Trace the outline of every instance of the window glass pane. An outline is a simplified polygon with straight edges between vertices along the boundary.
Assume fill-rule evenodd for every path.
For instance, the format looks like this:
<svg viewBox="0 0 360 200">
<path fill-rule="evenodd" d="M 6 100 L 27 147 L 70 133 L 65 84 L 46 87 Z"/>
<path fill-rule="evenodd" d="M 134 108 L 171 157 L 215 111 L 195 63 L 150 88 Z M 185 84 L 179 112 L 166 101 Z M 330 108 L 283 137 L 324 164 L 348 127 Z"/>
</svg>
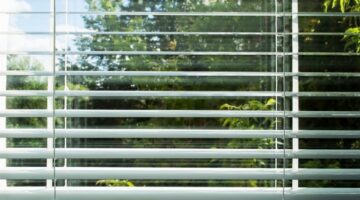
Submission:
<svg viewBox="0 0 360 200">
<path fill-rule="evenodd" d="M 45 200 L 64 199 L 111 200 L 115 199 L 156 200 L 172 199 L 211 200 L 255 199 L 262 200 L 360 199 L 359 181 L 360 171 L 359 92 L 360 36 L 359 19 L 360 1 L 355 0 L 157 0 L 6 0 L 0 7 L 0 199 L 12 200 L 27 199 Z"/>
</svg>

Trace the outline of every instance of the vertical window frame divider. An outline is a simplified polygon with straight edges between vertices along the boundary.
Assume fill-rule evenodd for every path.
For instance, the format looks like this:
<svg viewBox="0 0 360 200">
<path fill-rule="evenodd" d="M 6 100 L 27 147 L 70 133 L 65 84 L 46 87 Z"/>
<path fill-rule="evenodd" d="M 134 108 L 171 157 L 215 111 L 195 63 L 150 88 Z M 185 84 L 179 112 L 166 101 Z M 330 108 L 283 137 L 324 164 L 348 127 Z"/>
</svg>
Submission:
<svg viewBox="0 0 360 200">
<path fill-rule="evenodd" d="M 297 75 L 299 71 L 299 23 L 298 4 L 298 0 L 291 0 L 291 24 L 292 30 L 291 28 L 292 38 L 292 51 L 291 55 L 292 61 L 291 69 L 293 74 L 292 79 L 292 93 L 297 94 L 299 91 L 299 76 Z M 298 95 L 292 95 L 292 113 L 299 113 L 299 99 Z M 292 116 L 292 133 L 295 134 L 299 131 L 299 116 Z M 299 139 L 295 137 L 292 140 L 292 151 L 299 151 Z M 292 158 L 292 170 L 297 171 L 299 168 L 299 158 Z M 298 180 L 292 178 L 292 189 L 295 190 L 299 188 Z"/>
<path fill-rule="evenodd" d="M 8 31 L 9 18 L 10 14 L 6 13 L 1 13 L 2 17 L 0 19 L 0 29 L 6 29 L 0 31 Z M 0 55 L 0 71 L 7 71 L 7 56 L 5 53 L 4 55 Z M 7 84 L 7 77 L 8 76 L 4 75 L 0 77 L 0 92 L 6 92 Z M 6 110 L 6 96 L 0 96 L 0 110 Z M 7 41 L 6 39 L 8 35 L 7 34 L 3 34 L 1 35 L 0 36 L 1 40 L 0 42 L 0 46 L 4 46 L 4 50 L 5 49 L 7 45 Z M 6 137 L 2 138 L 1 136 L 0 138 L 0 150 L 4 150 L 7 148 L 6 143 L 7 145 L 7 141 Z M 5 130 L 6 128 L 6 117 L 0 117 L 0 130 Z M 7 162 L 5 158 L 0 158 L 0 168 L 6 168 Z M 0 188 L 6 188 L 7 186 L 7 180 L 3 179 L 0 179 Z M 9 4 L 4 4 L 3 8 L 6 12 L 7 8 L 8 10 Z"/>
<path fill-rule="evenodd" d="M 53 154 L 52 158 L 47 160 L 51 160 L 51 166 L 47 162 L 47 167 L 51 168 L 52 166 L 53 174 L 53 180 L 47 180 L 47 187 L 50 181 L 52 188 L 53 186 L 53 199 L 56 200 L 56 183 L 57 185 L 56 176 L 56 145 L 55 141 L 56 137 L 55 130 L 55 111 L 56 107 L 55 100 L 55 85 L 56 53 L 56 0 L 51 0 L 51 4 L 52 18 L 50 21 L 52 20 L 52 26 L 50 26 L 52 33 L 52 41 L 51 39 L 52 45 L 52 55 L 51 53 L 52 59 L 51 58 L 52 64 L 52 69 L 51 67 L 52 72 L 51 79 L 48 79 L 48 90 L 51 90 L 52 94 L 49 98 L 48 96 L 48 102 L 47 109 L 50 110 L 52 109 L 52 113 L 51 122 L 48 118 L 48 122 L 47 127 L 52 133 L 52 138 L 48 138 L 47 141 L 48 145 L 48 149 L 50 144 L 52 149 Z M 49 109 L 49 104 L 51 107 L 51 109 Z"/>
<path fill-rule="evenodd" d="M 286 164 L 286 156 L 285 152 L 286 146 L 286 93 L 286 79 L 285 56 L 285 38 L 284 40 L 285 34 L 285 22 L 284 18 L 285 8 L 285 0 L 275 0 L 276 12 L 276 49 L 276 73 L 279 74 L 279 62 L 280 62 L 282 73 L 280 71 L 282 78 L 281 86 L 277 85 L 276 90 L 277 94 L 279 87 L 282 87 L 282 94 L 281 98 L 283 104 L 276 109 L 277 112 L 279 108 L 283 109 L 283 115 L 281 116 L 282 122 L 281 126 L 282 130 L 282 141 L 283 143 L 282 148 L 283 152 L 282 163 L 282 181 L 281 185 L 282 189 L 282 200 L 285 200 L 285 188 Z M 281 19 L 280 24 L 280 32 L 279 29 L 279 18 Z M 278 96 L 276 101 L 278 106 Z M 279 2 L 281 3 L 280 6 L 281 6 L 279 10 Z M 279 45 L 281 45 L 280 47 L 281 51 L 279 51 Z M 281 40 L 279 44 L 279 37 Z M 276 79 L 277 83 L 278 84 L 278 80 Z"/>
<path fill-rule="evenodd" d="M 285 45 L 285 35 L 286 37 L 285 30 L 285 20 L 286 4 L 286 0 L 281 0 L 282 4 L 281 18 L 282 20 L 282 35 L 281 33 L 282 39 L 282 49 L 281 56 L 283 77 L 282 82 L 282 86 L 283 96 L 282 94 L 283 104 L 282 106 L 283 110 L 283 114 L 282 118 L 283 120 L 282 124 L 283 132 L 283 156 L 282 160 L 283 164 L 283 169 L 282 190 L 282 200 L 286 199 L 285 193 L 286 187 L 286 178 L 285 180 L 287 166 L 286 163 L 287 160 L 285 150 L 286 152 L 286 138 L 287 140 L 286 134 L 287 126 L 286 121 L 287 123 L 286 111 L 287 107 L 286 106 L 286 92 L 286 69 L 287 71 L 286 65 L 286 61 L 285 54 L 286 50 Z"/>
<path fill-rule="evenodd" d="M 68 84 L 68 76 L 67 72 L 68 64 L 68 54 L 67 56 L 68 49 L 68 45 L 69 33 L 68 29 L 66 29 L 65 42 L 65 48 L 64 67 L 65 74 L 64 77 L 64 89 L 67 93 L 69 91 Z M 65 26 L 68 27 L 68 19 L 69 5 L 68 0 L 64 0 L 65 6 Z M 68 96 L 66 95 L 62 98 L 64 98 L 64 108 L 65 112 L 67 110 L 68 102 Z M 67 129 L 67 117 L 64 117 L 64 126 L 65 132 Z M 64 142 L 64 147 L 66 150 L 67 146 L 67 138 L 65 137 L 63 138 Z M 67 159 L 64 159 L 64 165 L 63 167 L 67 168 Z M 67 187 L 67 180 L 64 180 L 64 187 Z M 56 88 L 54 88 L 55 93 L 56 92 Z M 57 33 L 55 31 L 55 37 Z M 53 50 L 56 51 L 56 48 Z M 56 68 L 54 71 L 55 71 L 56 74 Z"/>
<path fill-rule="evenodd" d="M 276 74 L 275 83 L 275 93 L 277 94 L 279 92 L 279 86 L 278 82 L 279 80 L 278 73 L 279 73 L 278 69 L 279 65 L 278 60 L 279 56 L 278 47 L 278 38 L 282 36 L 278 31 L 278 18 L 282 16 L 280 14 L 279 16 L 278 1 L 279 0 L 274 0 L 275 12 L 275 54 L 276 52 L 275 59 L 275 71 L 277 75 Z M 275 111 L 277 112 L 280 107 L 278 106 L 279 100 L 279 96 L 277 95 L 276 95 L 275 100 L 276 98 Z M 279 127 L 278 126 L 278 120 L 281 119 L 277 117 L 275 121 L 276 121 L 275 126 L 276 127 L 275 130 L 277 131 Z M 284 182 L 285 178 L 285 172 L 284 163 L 283 166 L 283 171 L 282 182 Z M 278 138 L 275 138 L 275 148 L 277 151 L 278 147 Z M 278 159 L 275 159 L 275 169 L 279 168 L 278 167 Z M 277 182 L 279 180 L 275 180 L 275 188 L 277 188 L 278 187 Z M 282 193 L 284 199 L 284 186 L 282 183 L 283 192 Z M 286 135 L 283 135 L 283 142 L 285 138 L 284 136 Z M 282 127 L 283 129 L 284 131 L 284 127 Z M 285 76 L 282 77 L 285 78 Z M 285 117 L 285 112 L 284 115 Z"/>
</svg>

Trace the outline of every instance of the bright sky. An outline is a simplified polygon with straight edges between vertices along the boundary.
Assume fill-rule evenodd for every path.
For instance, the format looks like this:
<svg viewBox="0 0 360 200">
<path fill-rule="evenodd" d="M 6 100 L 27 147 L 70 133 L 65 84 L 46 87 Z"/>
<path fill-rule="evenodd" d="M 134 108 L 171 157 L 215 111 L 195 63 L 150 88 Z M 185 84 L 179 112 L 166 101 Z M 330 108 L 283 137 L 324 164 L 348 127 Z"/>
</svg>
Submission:
<svg viewBox="0 0 360 200">
<path fill-rule="evenodd" d="M 27 51 L 52 51 L 52 34 L 46 35 L 25 34 L 29 32 L 52 32 L 52 18 L 50 14 L 13 14 L 9 15 L 5 14 L 0 14 L 0 32 L 19 32 L 24 34 L 16 34 L 3 35 L 1 36 L 3 41 L 0 45 L 0 51 L 4 52 L 7 51 L 18 51 L 22 52 Z M 0 12 L 8 11 L 11 12 L 52 12 L 51 0 L 6 0 L 1 2 Z M 63 32 L 72 31 L 88 31 L 84 29 L 83 21 L 80 15 L 71 15 L 57 14 L 57 31 Z M 86 5 L 84 0 L 56 0 L 56 11 L 66 11 L 66 4 L 68 4 L 68 8 L 75 9 L 78 11 L 86 11 Z M 75 36 L 57 36 L 56 43 L 56 49 L 65 49 L 66 45 L 70 46 L 73 50 L 75 47 L 70 43 Z M 51 60 L 45 56 L 33 56 L 37 59 L 47 68 L 51 65 Z"/>
</svg>

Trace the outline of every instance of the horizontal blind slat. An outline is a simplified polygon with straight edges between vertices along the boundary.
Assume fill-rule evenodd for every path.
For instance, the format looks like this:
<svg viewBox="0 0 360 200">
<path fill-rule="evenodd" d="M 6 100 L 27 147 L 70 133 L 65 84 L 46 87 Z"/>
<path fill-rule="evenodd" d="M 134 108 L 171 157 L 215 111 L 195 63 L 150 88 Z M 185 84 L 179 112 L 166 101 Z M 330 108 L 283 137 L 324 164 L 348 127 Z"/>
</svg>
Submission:
<svg viewBox="0 0 360 200">
<path fill-rule="evenodd" d="M 198 118 L 207 117 L 211 118 L 224 117 L 281 117 L 284 113 L 280 111 L 249 111 L 209 110 L 55 110 L 54 112 L 45 110 L 40 110 L 31 109 L 33 110 L 23 109 L 10 109 L 5 111 L 0 111 L 0 117 L 51 117 L 54 115 L 57 117 L 108 117 L 106 118 L 115 117 L 133 117 L 137 118 L 158 117 L 170 118 L 173 117 L 193 117 Z"/>
<path fill-rule="evenodd" d="M 203 71 L 56 71 L 55 74 L 57 76 L 135 76 L 133 77 L 142 76 L 150 76 L 148 77 L 157 76 L 162 76 L 197 77 L 199 76 L 204 77 L 228 77 L 226 76 L 234 77 L 238 76 L 253 77 L 261 76 L 272 77 L 296 76 L 309 77 L 360 77 L 360 73 L 338 72 L 299 72 L 295 73 L 287 72 L 264 72 L 240 71 L 242 72 L 234 71 L 213 71 L 209 72 Z M 54 72 L 46 71 L 1 71 L 0 75 L 15 76 L 52 76 Z"/>
<path fill-rule="evenodd" d="M 88 96 L 97 97 L 268 97 L 281 96 L 281 92 L 263 91 L 238 91 L 234 92 L 228 91 L 93 91 L 61 91 L 57 90 L 54 95 L 57 97 L 71 96 L 72 97 Z M 50 96 L 53 94 L 47 91 L 35 90 L 30 91 L 28 90 L 21 90 L 17 91 L 9 90 L 4 92 L 0 92 L 0 96 Z"/>
<path fill-rule="evenodd" d="M 266 158 L 270 159 L 281 158 L 286 158 L 315 159 L 360 159 L 360 150 L 325 149 L 327 150 L 319 149 L 302 149 L 295 151 L 288 149 L 284 150 L 280 149 L 202 149 L 166 148 L 120 148 L 114 149 L 108 148 L 66 148 L 68 149 L 58 148 L 54 150 L 38 148 L 8 148 L 5 150 L 0 150 L 0 158 L 54 158 L 54 151 L 56 158 L 101 158 L 105 159 L 128 158 L 160 158 L 158 159 L 167 158 L 190 158 L 188 159 L 197 158 Z"/>
<path fill-rule="evenodd" d="M 237 51 L 193 51 L 58 51 L 54 54 L 59 55 L 146 55 L 180 56 L 238 56 L 290 56 L 294 55 L 307 56 L 347 56 L 345 57 L 354 56 L 359 56 L 360 53 L 352 52 L 347 53 L 343 52 L 299 52 L 295 53 L 285 52 L 257 52 L 245 51 L 241 52 Z M 52 55 L 52 51 L 0 51 L 0 55 L 2 54 L 25 55 Z"/>
<path fill-rule="evenodd" d="M 65 91 L 57 90 L 54 95 L 57 97 L 66 97 L 64 96 L 79 97 L 85 96 L 94 97 L 280 97 L 285 94 L 282 92 L 260 91 L 197 91 L 129 91 L 93 91 L 79 91 L 75 90 L 69 91 Z M 294 96 L 307 97 L 360 97 L 360 92 L 295 92 L 285 92 L 286 97 Z M 5 91 L 0 91 L 0 96 L 52 96 L 52 92 L 41 90 L 9 90 Z"/>
<path fill-rule="evenodd" d="M 225 110 L 87 110 L 83 109 L 79 110 L 75 109 L 69 110 L 63 110 L 59 109 L 52 112 L 52 111 L 37 109 L 9 109 L 5 111 L 0 109 L 0 117 L 53 117 L 51 116 L 60 117 L 104 117 L 109 118 L 113 117 L 146 118 L 150 117 L 161 118 L 176 118 L 180 117 L 187 118 L 218 118 L 225 117 L 229 118 L 242 117 L 292 117 L 315 118 L 360 118 L 360 111 L 302 111 L 298 112 L 282 111 L 261 111 L 249 110 L 245 111 Z"/>
<path fill-rule="evenodd" d="M 284 132 L 281 130 L 241 130 L 211 129 L 56 129 L 53 136 L 53 132 L 45 129 L 6 129 L 4 130 L 0 130 L 0 137 L 51 137 L 82 138 L 280 138 L 284 136 Z"/>
<path fill-rule="evenodd" d="M 86 30 L 76 31 L 70 30 L 72 31 L 58 31 L 54 34 L 59 36 L 66 35 L 194 35 L 198 36 L 205 35 L 203 36 L 212 35 L 219 36 L 237 35 L 235 36 L 242 35 L 267 35 L 274 36 L 278 35 L 285 36 L 297 35 L 306 36 L 334 36 L 355 35 L 359 35 L 359 33 L 341 32 L 301 32 L 296 33 L 286 32 L 278 33 L 280 32 L 204 32 L 206 31 L 200 32 L 178 32 L 156 31 L 149 31 L 151 32 L 143 31 L 134 32 L 110 31 L 96 31 Z M 52 35 L 52 32 L 38 31 L 28 31 L 24 32 L 16 31 L 0 31 L 0 34 L 5 35 Z"/>
<path fill-rule="evenodd" d="M 226 16 L 279 16 L 277 17 L 284 16 L 288 16 L 290 17 L 294 15 L 300 16 L 317 17 L 353 17 L 360 16 L 359 12 L 299 12 L 277 12 L 279 13 L 271 12 L 218 12 L 220 11 L 214 12 L 199 12 L 201 11 L 193 12 L 173 12 L 169 11 L 161 12 L 152 12 L 130 11 L 132 12 L 124 11 L 113 11 L 115 12 L 107 11 L 73 11 L 67 12 L 61 11 L 57 11 L 56 14 L 61 15 L 116 15 L 139 16 L 149 16 L 147 15 L 154 16 L 219 16 L 217 17 Z M 52 14 L 52 12 L 44 11 L 1 11 L 0 13 L 5 14 Z"/>
<path fill-rule="evenodd" d="M 177 168 L 159 167 L 161 168 L 151 167 L 146 168 L 144 167 L 75 167 L 57 167 L 55 175 L 52 169 L 41 167 L 8 167 L 0 170 L 0 179 L 86 179 L 130 179 L 145 180 L 149 179 L 162 180 L 168 179 L 185 180 L 245 180 L 249 179 L 266 180 L 283 179 L 290 180 L 294 179 L 305 180 L 360 180 L 360 169 L 300 169 L 296 170 L 292 169 L 272 168 Z"/>
<path fill-rule="evenodd" d="M 295 132 L 291 130 L 239 130 L 217 129 L 55 129 L 55 134 L 53 131 L 45 129 L 22 129 L 6 129 L 0 130 L 0 137 L 13 138 L 39 138 L 46 137 L 50 138 L 54 136 L 56 137 L 73 138 L 326 138 L 343 139 L 360 138 L 360 131 L 353 130 L 300 130 Z"/>
<path fill-rule="evenodd" d="M 250 200 L 282 200 L 284 191 L 288 200 L 336 200 L 340 199 L 353 200 L 358 200 L 360 196 L 360 188 L 300 188 L 293 190 L 290 188 L 266 188 L 262 187 L 254 188 L 244 188 L 204 187 L 191 187 L 187 188 L 181 187 L 100 187 L 57 187 L 57 200 L 66 200 L 74 198 L 78 200 L 96 200 L 100 199 L 105 200 L 115 200 L 120 198 L 124 199 L 141 200 L 145 199 L 150 200 L 168 199 L 179 200 L 187 199 L 188 200 L 216 200 L 220 199 L 229 200 L 237 200 L 241 197 Z M 25 197 L 28 200 L 48 200 L 53 198 L 53 193 L 54 189 L 41 187 L 37 188 L 18 187 L 16 188 L 8 188 L 0 191 L 0 198 L 11 200 L 24 200 Z"/>
</svg>

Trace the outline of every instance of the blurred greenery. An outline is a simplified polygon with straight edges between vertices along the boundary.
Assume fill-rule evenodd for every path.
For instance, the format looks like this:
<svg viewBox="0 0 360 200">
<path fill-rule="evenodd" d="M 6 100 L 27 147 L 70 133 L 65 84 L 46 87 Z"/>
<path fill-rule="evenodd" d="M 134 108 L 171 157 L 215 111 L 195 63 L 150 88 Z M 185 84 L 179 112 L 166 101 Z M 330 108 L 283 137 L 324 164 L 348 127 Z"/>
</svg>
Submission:
<svg viewBox="0 0 360 200">
<path fill-rule="evenodd" d="M 157 16 L 131 16 L 115 15 L 101 16 L 84 16 L 85 28 L 96 31 L 154 32 L 154 35 L 104 35 L 100 34 L 79 36 L 76 40 L 77 50 L 86 51 L 243 51 L 273 51 L 275 47 L 271 42 L 271 37 L 265 36 L 223 36 L 193 35 L 189 36 L 177 35 L 159 35 L 155 32 L 207 32 L 211 31 L 218 32 L 249 31 L 268 32 L 274 31 L 274 27 L 268 25 L 274 18 L 252 17 L 243 18 L 237 17 L 217 17 L 203 16 L 199 17 Z M 182 55 L 176 56 L 169 55 L 157 56 L 140 55 L 136 56 L 126 55 L 104 55 L 100 54 L 79 56 L 76 62 L 67 64 L 69 70 L 110 71 L 259 71 L 273 71 L 274 57 L 260 56 L 256 59 L 248 56 L 215 56 L 211 55 L 195 56 Z M 210 77 L 131 77 L 125 76 L 87 77 L 75 77 L 69 81 L 78 85 L 86 85 L 89 90 L 191 91 L 269 91 L 273 90 L 275 79 L 267 78 L 256 79 L 251 77 L 247 79 Z M 108 99 L 98 100 L 94 99 L 86 100 L 73 99 L 69 101 L 70 105 L 80 108 L 97 109 L 174 109 L 180 110 L 201 109 L 215 110 L 219 109 L 246 110 L 271 110 L 275 108 L 275 99 L 229 99 L 203 98 L 195 99 L 173 98 L 152 98 L 150 99 Z M 226 11 L 230 10 L 239 11 L 265 11 L 270 9 L 274 4 L 267 1 L 257 1 L 245 2 L 241 5 L 236 1 L 211 1 L 207 4 L 196 1 L 170 1 L 158 0 L 142 2 L 138 1 L 132 1 L 125 3 L 107 0 L 95 1 L 88 0 L 89 10 L 104 11 L 166 11 Z M 106 119 L 106 127 L 117 127 L 123 123 L 130 128 L 176 128 L 271 129 L 275 128 L 275 119 L 253 118 L 193 119 L 181 118 L 171 119 L 161 118 L 139 119 L 117 119 Z M 97 144 L 120 146 L 138 148 L 150 147 L 181 148 L 275 148 L 274 139 L 230 139 L 226 140 L 212 139 L 146 139 L 100 140 L 93 141 L 87 139 L 79 142 L 90 147 Z M 248 159 L 239 163 L 238 167 L 266 167 L 273 164 L 274 160 L 267 160 Z M 269 186 L 273 185 L 274 181 L 254 181 L 244 182 L 239 180 L 228 184 L 235 186 L 255 186 L 260 185 Z M 97 126 L 102 123 L 102 119 L 72 122 L 72 126 L 79 127 L 88 127 Z M 112 186 L 128 186 L 127 181 L 117 180 L 100 180 L 96 184 Z M 232 161 L 212 159 L 209 164 L 216 163 L 216 167 L 227 167 L 232 166 Z M 152 160 L 140 161 L 134 160 L 130 165 L 135 166 L 151 165 Z M 191 161 L 179 158 L 178 163 L 183 163 L 184 167 L 191 165 Z M 225 184 L 220 181 L 204 181 L 208 185 L 218 185 Z M 170 184 L 165 181 L 154 181 L 154 184 L 162 185 Z M 178 185 L 190 184 L 189 181 L 176 181 Z M 171 164 L 164 161 L 159 166 L 165 167 Z M 147 185 L 138 181 L 135 185 Z M 64 68 L 65 64 L 59 67 Z"/>
<path fill-rule="evenodd" d="M 125 180 L 100 180 L 95 183 L 98 185 L 112 186 L 111 187 L 119 186 L 134 187 L 134 185 L 131 181 Z"/>
<path fill-rule="evenodd" d="M 360 52 L 360 20 L 359 22 L 360 18 L 359 16 L 356 16 L 352 17 L 344 17 L 344 21 L 348 22 L 348 27 L 345 32 L 344 38 L 343 38 L 346 42 L 345 49 L 351 51 Z M 325 0 L 323 5 L 324 5 L 325 12 L 329 11 L 330 10 L 339 10 L 343 13 L 348 12 L 360 12 L 360 0 Z"/>
</svg>

